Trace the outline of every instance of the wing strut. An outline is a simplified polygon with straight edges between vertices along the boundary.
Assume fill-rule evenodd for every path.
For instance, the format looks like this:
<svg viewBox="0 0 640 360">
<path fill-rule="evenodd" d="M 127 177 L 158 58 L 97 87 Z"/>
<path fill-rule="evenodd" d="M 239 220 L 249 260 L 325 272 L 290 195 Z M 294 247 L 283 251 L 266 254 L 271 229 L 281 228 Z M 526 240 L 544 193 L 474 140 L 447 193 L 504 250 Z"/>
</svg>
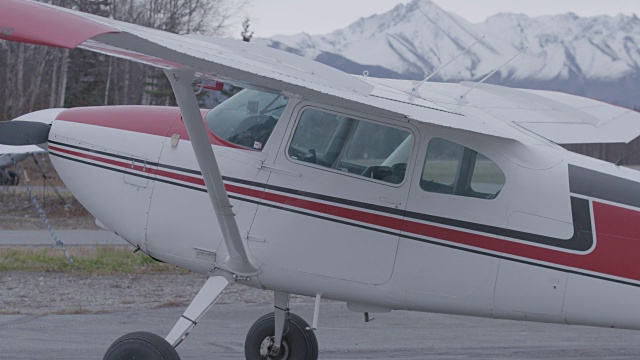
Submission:
<svg viewBox="0 0 640 360">
<path fill-rule="evenodd" d="M 192 83 L 195 78 L 193 71 L 177 71 L 165 70 L 174 91 L 184 122 L 212 204 L 226 244 L 229 254 L 228 258 L 224 262 L 225 270 L 241 276 L 252 276 L 258 274 L 259 270 L 249 259 L 227 194 L 214 152 L 210 143 L 197 100 L 192 87 Z"/>
</svg>

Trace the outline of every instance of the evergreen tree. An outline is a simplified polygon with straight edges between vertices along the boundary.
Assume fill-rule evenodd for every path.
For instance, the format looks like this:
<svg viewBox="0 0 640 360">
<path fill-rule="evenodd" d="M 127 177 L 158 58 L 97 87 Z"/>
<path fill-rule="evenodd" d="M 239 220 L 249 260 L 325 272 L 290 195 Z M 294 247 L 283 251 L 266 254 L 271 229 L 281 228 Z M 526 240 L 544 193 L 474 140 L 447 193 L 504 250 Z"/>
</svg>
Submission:
<svg viewBox="0 0 640 360">
<path fill-rule="evenodd" d="M 250 19 L 246 16 L 242 24 L 243 31 L 242 29 L 241 36 L 244 42 L 250 42 L 253 37 L 254 32 L 250 30 Z M 243 89 L 242 88 L 229 85 L 225 85 L 225 88 L 221 92 L 221 96 L 222 94 L 225 100 L 233 96 Z"/>
<path fill-rule="evenodd" d="M 250 30 L 250 20 L 247 16 L 242 24 L 243 30 L 241 33 L 242 39 L 246 42 L 250 42 L 253 37 L 254 33 L 254 32 Z"/>
</svg>

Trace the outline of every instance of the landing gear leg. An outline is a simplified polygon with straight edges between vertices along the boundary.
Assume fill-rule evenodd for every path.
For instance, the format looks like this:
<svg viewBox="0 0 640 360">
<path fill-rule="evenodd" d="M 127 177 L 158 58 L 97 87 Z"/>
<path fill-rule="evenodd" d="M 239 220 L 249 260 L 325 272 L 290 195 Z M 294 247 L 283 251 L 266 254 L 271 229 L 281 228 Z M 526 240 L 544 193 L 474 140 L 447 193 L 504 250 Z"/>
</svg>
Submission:
<svg viewBox="0 0 640 360">
<path fill-rule="evenodd" d="M 208 279 L 205 284 L 185 311 L 174 327 L 165 339 L 175 348 L 185 339 L 193 328 L 206 312 L 213 306 L 229 283 L 225 277 L 219 276 L 215 276 Z"/>
<path fill-rule="evenodd" d="M 274 324 L 275 322 L 274 330 L 275 330 L 273 342 L 271 349 L 267 353 L 267 349 L 261 349 L 261 356 L 264 355 L 277 356 L 280 352 L 282 343 L 282 339 L 285 325 L 285 321 L 289 318 L 290 314 L 289 304 L 290 294 L 282 292 L 275 291 L 274 296 Z M 262 354 L 262 350 L 264 350 L 265 354 Z"/>
<path fill-rule="evenodd" d="M 165 339 L 154 334 L 143 332 L 139 332 L 128 334 L 115 341 L 105 355 L 103 360 L 180 360 L 175 348 L 185 339 L 193 328 L 206 312 L 213 306 L 229 283 L 229 280 L 222 276 L 214 276 L 209 278 Z"/>
<path fill-rule="evenodd" d="M 245 359 L 250 360 L 262 360 L 266 359 L 281 360 L 318 360 L 318 346 L 317 339 L 313 331 L 308 330 L 309 326 L 304 319 L 288 311 L 289 293 L 275 292 L 275 307 L 274 312 L 263 316 L 255 322 L 249 331 L 245 343 Z"/>
</svg>

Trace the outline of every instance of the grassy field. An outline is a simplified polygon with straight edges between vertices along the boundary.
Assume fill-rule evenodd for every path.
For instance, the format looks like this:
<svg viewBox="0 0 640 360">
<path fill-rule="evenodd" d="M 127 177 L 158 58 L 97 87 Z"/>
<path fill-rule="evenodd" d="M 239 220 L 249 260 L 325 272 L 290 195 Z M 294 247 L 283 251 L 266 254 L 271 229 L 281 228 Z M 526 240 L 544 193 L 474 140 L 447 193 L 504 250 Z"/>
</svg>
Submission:
<svg viewBox="0 0 640 360">
<path fill-rule="evenodd" d="M 141 252 L 133 253 L 131 247 L 123 246 L 106 246 L 84 247 L 72 247 L 67 250 L 74 260 L 73 264 L 68 262 L 64 254 L 60 248 L 38 247 L 18 247 L 0 248 L 0 271 L 28 271 L 61 272 L 79 272 L 102 275 L 109 274 L 135 274 L 158 273 L 177 273 L 185 271 L 173 266 L 158 262 Z"/>
</svg>

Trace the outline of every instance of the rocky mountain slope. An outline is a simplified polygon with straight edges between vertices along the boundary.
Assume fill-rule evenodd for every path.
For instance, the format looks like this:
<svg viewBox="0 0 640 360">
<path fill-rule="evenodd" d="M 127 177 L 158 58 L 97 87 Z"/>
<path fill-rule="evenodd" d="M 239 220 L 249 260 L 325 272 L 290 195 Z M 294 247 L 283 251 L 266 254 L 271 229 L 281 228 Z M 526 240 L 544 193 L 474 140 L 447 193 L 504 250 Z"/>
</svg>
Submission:
<svg viewBox="0 0 640 360">
<path fill-rule="evenodd" d="M 601 16 L 582 18 L 570 13 L 564 15 L 532 17 L 520 14 L 501 13 L 488 18 L 485 22 L 472 24 L 459 16 L 445 11 L 429 0 L 415 0 L 405 5 L 399 5 L 386 13 L 360 19 L 348 27 L 323 35 L 298 34 L 255 40 L 261 43 L 312 58 L 350 73 L 361 74 L 366 70 L 373 76 L 409 79 L 422 79 L 453 58 L 482 36 L 486 36 L 482 41 L 439 73 L 433 80 L 453 82 L 464 80 L 479 80 L 517 53 L 522 52 L 519 56 L 500 70 L 489 82 L 512 86 L 563 91 L 594 98 L 629 107 L 640 107 L 640 19 L 636 16 Z"/>
</svg>

